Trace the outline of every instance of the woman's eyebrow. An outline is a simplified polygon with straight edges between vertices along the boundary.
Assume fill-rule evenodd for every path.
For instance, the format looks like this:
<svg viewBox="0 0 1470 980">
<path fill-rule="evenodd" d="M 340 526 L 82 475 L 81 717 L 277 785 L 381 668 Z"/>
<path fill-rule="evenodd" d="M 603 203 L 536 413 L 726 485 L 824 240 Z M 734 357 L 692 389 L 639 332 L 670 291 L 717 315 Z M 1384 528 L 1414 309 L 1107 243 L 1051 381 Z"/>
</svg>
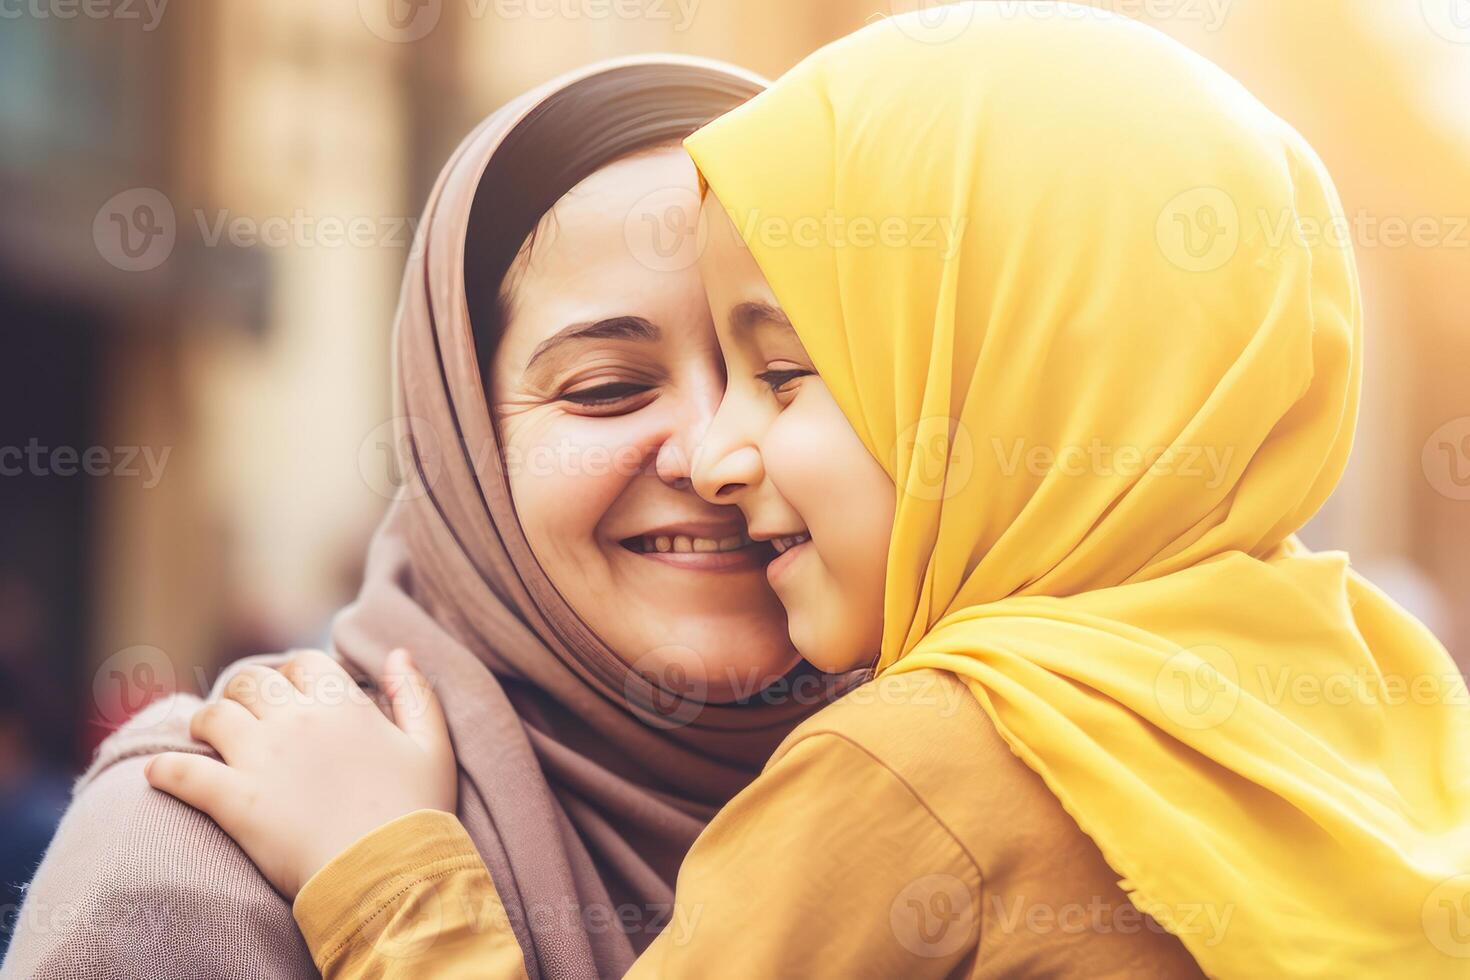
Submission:
<svg viewBox="0 0 1470 980">
<path fill-rule="evenodd" d="M 762 301 L 746 301 L 738 304 L 731 308 L 728 317 L 729 324 L 738 331 L 747 331 L 763 323 L 792 329 L 791 323 L 785 313 L 778 306 Z"/>
<path fill-rule="evenodd" d="M 661 336 L 660 328 L 645 318 L 637 316 L 619 316 L 595 321 L 570 324 L 539 344 L 528 359 L 525 370 L 529 370 L 542 355 L 561 345 L 575 340 L 594 339 L 618 339 L 650 342 L 659 340 Z"/>
</svg>

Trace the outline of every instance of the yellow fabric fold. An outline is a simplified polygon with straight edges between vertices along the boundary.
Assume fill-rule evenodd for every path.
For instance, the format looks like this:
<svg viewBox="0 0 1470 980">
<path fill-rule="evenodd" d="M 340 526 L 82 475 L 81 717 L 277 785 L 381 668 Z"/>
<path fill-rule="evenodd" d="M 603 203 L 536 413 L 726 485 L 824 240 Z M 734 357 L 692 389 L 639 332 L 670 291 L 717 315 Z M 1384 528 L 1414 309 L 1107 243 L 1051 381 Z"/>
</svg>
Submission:
<svg viewBox="0 0 1470 980">
<path fill-rule="evenodd" d="M 483 861 L 456 815 L 438 810 L 418 810 L 390 822 L 359 839 L 310 878 L 295 899 L 293 913 L 320 972 L 328 980 L 408 978 L 525 978 L 524 957 Z"/>
<path fill-rule="evenodd" d="M 692 136 L 685 144 L 751 250 L 845 415 L 899 488 L 888 566 L 880 672 L 941 668 L 963 677 L 1007 741 L 1097 844 L 1137 904 L 1178 934 L 1206 972 L 1216 977 L 1464 976 L 1470 968 L 1470 716 L 1463 677 L 1431 633 L 1353 572 L 1343 553 L 1311 553 L 1292 535 L 1325 501 L 1345 467 L 1359 404 L 1361 300 L 1341 203 L 1323 164 L 1300 136 L 1216 67 L 1148 27 L 1072 4 L 959 3 L 877 23 L 812 55 L 766 92 Z M 1195 929 L 1204 909 L 1232 923 L 1222 938 Z"/>
</svg>

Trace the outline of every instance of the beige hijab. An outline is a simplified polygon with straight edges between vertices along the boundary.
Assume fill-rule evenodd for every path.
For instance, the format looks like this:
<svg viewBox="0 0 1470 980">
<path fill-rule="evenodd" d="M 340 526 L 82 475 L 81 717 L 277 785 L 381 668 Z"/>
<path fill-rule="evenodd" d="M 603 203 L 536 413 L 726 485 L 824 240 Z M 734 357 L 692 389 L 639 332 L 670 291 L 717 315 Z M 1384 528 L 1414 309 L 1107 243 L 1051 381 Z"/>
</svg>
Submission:
<svg viewBox="0 0 1470 980">
<path fill-rule="evenodd" d="M 525 192 L 536 176 L 483 181 L 484 173 L 527 172 L 515 151 L 495 158 L 526 119 L 558 98 L 573 98 L 584 121 L 571 130 L 577 147 L 677 140 L 761 89 L 760 80 L 718 64 L 660 57 L 599 64 L 528 93 L 490 117 L 461 145 L 436 183 L 405 275 L 394 345 L 399 465 L 408 478 L 373 542 L 360 597 L 334 623 L 333 648 L 356 673 L 370 681 L 394 646 L 411 647 L 444 702 L 460 767 L 460 815 L 490 868 L 533 979 L 621 976 L 664 923 L 678 865 L 711 814 L 754 777 L 782 737 L 818 705 L 764 696 L 744 705 L 704 705 L 656 689 L 628 668 L 577 618 L 536 563 L 515 516 L 472 340 L 464 264 L 467 239 L 478 242 L 505 202 L 522 210 L 500 238 L 514 238 L 527 215 Z M 206 816 L 147 786 L 140 770 L 148 757 L 163 751 L 208 751 L 186 734 L 199 698 L 183 694 L 155 702 L 106 739 L 87 773 L 27 894 L 2 975 L 55 980 L 123 980 L 156 974 L 302 980 L 317 975 L 287 905 Z M 837 693 L 845 683 L 805 677 L 802 690 Z M 467 284 L 478 289 L 488 284 L 483 272 Z"/>
<path fill-rule="evenodd" d="M 362 593 L 334 624 L 333 645 L 347 663 L 375 677 L 389 649 L 409 646 L 443 700 L 460 765 L 460 816 L 487 863 L 526 954 L 530 975 L 563 978 L 621 975 L 671 911 L 676 868 L 712 813 L 755 776 L 774 747 L 813 706 L 760 697 L 738 705 L 695 704 L 655 687 L 630 669 L 581 622 L 538 565 L 516 519 L 475 350 L 466 299 L 465 245 L 474 198 L 486 165 L 518 124 L 553 94 L 605 73 L 638 72 L 639 101 L 654 108 L 630 113 L 624 123 L 678 140 L 709 119 L 685 117 L 679 94 L 694 86 L 727 93 L 731 107 L 760 90 L 759 80 L 718 64 L 663 57 L 604 62 L 517 98 L 489 118 L 463 143 L 441 173 L 424 212 L 418 245 L 404 278 L 394 342 L 398 459 L 407 480 L 373 543 Z M 667 112 L 646 85 L 670 92 Z"/>
</svg>

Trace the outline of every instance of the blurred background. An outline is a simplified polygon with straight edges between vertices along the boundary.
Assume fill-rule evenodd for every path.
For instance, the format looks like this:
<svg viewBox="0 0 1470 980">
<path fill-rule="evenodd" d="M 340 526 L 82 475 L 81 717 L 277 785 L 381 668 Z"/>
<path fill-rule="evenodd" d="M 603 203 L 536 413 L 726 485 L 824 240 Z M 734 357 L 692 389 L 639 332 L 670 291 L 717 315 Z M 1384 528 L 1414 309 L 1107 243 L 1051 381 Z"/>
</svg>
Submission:
<svg viewBox="0 0 1470 980">
<path fill-rule="evenodd" d="M 0 910 L 8 914 L 93 746 L 153 693 L 208 688 L 221 664 L 239 655 L 323 642 L 330 615 L 354 594 L 367 540 L 391 493 L 387 341 L 402 267 L 427 189 L 452 148 L 479 119 L 519 91 L 593 59 L 662 49 L 727 59 L 774 77 L 813 49 L 874 19 L 915 8 L 915 0 L 179 0 L 0 0 L 0 345 L 6 367 L 0 402 Z M 1350 549 L 1357 565 L 1432 626 L 1464 668 L 1470 657 L 1470 397 L 1470 0 L 1101 0 L 1093 4 L 1152 23 L 1224 66 L 1310 139 L 1335 175 L 1348 210 L 1367 297 L 1366 391 L 1354 460 L 1341 489 L 1304 535 L 1313 546 Z"/>
</svg>

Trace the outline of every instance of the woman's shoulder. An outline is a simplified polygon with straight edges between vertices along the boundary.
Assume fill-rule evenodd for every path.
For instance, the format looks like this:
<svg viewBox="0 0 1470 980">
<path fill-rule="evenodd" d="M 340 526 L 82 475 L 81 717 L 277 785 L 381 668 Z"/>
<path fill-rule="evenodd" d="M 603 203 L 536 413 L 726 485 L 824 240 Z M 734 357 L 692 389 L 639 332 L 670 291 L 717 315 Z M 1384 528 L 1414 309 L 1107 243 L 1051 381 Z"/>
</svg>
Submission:
<svg viewBox="0 0 1470 980">
<path fill-rule="evenodd" d="M 186 747 L 188 718 L 201 702 L 193 697 L 175 697 L 154 704 L 104 742 L 92 765 L 76 785 L 72 800 L 16 914 L 15 934 L 4 965 L 4 977 L 117 979 L 151 975 L 205 975 L 233 978 L 315 977 L 308 949 L 297 933 L 288 903 L 273 890 L 242 851 L 208 817 L 147 785 L 142 770 L 148 759 L 160 752 Z"/>
</svg>

